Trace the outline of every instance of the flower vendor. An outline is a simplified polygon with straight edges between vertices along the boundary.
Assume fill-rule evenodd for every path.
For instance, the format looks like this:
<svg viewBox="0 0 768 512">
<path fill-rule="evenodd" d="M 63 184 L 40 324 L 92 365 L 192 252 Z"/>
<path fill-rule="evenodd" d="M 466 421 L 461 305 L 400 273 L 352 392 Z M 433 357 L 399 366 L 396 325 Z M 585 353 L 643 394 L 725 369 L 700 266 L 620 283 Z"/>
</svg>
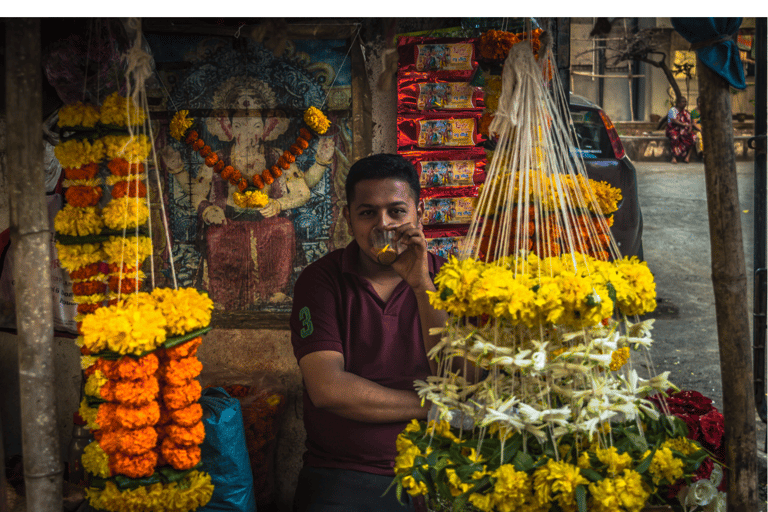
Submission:
<svg viewBox="0 0 768 512">
<path fill-rule="evenodd" d="M 420 185 L 416 169 L 401 156 L 381 154 L 362 158 L 350 168 L 345 185 L 348 202 L 343 212 L 354 240 L 345 248 L 334 251 L 307 267 L 297 280 L 290 323 L 293 347 L 304 381 L 304 422 L 307 433 L 307 447 L 296 493 L 296 511 L 330 510 L 322 506 L 332 503 L 343 503 L 341 510 L 404 510 L 392 491 L 381 497 L 392 482 L 397 436 L 411 419 L 427 419 L 429 405 L 423 405 L 413 388 L 413 380 L 433 374 L 435 364 L 426 354 L 438 339 L 428 329 L 445 325 L 446 314 L 430 306 L 426 291 L 434 291 L 433 277 L 445 261 L 428 251 L 421 223 L 423 208 L 419 203 Z M 373 231 L 387 228 L 395 231 L 395 238 L 403 249 L 391 264 L 381 263 L 371 238 Z"/>
</svg>

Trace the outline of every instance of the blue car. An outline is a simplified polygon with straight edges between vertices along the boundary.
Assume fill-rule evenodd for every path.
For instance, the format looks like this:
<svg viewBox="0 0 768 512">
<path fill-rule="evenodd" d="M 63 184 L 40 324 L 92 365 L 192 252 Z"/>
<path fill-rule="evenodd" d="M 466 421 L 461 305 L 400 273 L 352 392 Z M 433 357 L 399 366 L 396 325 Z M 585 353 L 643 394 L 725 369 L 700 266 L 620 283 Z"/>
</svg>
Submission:
<svg viewBox="0 0 768 512">
<path fill-rule="evenodd" d="M 599 106 L 582 97 L 571 94 L 569 109 L 574 125 L 578 148 L 574 151 L 581 156 L 589 178 L 598 181 L 604 181 L 622 191 L 622 200 L 614 216 L 614 223 L 611 230 L 622 256 L 635 256 L 643 260 L 643 246 L 642 242 L 643 220 L 638 199 L 636 169 L 626 154 L 616 129 L 607 115 Z"/>
</svg>

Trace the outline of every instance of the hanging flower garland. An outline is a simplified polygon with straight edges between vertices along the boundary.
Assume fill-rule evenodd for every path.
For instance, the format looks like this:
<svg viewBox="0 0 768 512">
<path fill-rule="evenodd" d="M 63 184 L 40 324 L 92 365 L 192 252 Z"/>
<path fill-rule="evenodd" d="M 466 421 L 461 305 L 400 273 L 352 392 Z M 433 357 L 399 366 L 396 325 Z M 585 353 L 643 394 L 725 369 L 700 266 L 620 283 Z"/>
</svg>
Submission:
<svg viewBox="0 0 768 512">
<path fill-rule="evenodd" d="M 208 475 L 197 471 L 200 460 L 200 446 L 205 435 L 200 404 L 201 388 L 197 378 L 203 366 L 195 355 L 202 341 L 200 334 L 209 329 L 213 303 L 206 295 L 194 289 L 158 289 L 148 292 L 133 293 L 114 305 L 102 308 L 84 319 L 81 326 L 83 348 L 97 359 L 86 369 L 85 397 L 80 408 L 95 439 L 83 454 L 83 465 L 93 477 L 87 493 L 92 506 L 117 511 L 126 510 L 118 499 L 133 500 L 142 505 L 138 508 L 156 510 L 193 510 L 208 500 L 212 489 Z M 173 486 L 178 477 L 166 478 L 171 474 L 194 475 L 201 488 Z M 139 243 L 114 239 L 107 243 L 107 251 L 114 254 Z M 115 488 L 117 476 L 134 483 L 127 486 L 122 479 Z M 157 490 L 157 503 L 147 496 Z"/>
<path fill-rule="evenodd" d="M 137 180 L 122 184 L 128 178 L 108 179 L 106 184 L 112 187 L 113 200 L 118 199 L 117 203 L 110 202 L 104 210 L 99 207 L 102 199 L 104 182 L 99 177 L 100 165 L 105 158 L 110 159 L 109 170 L 114 173 L 129 176 L 132 172 L 138 176 L 143 169 L 140 162 L 147 158 L 152 146 L 145 135 L 132 136 L 127 129 L 142 125 L 146 119 L 146 113 L 132 101 L 116 92 L 107 97 L 101 107 L 80 102 L 63 106 L 59 112 L 58 124 L 62 130 L 64 140 L 55 149 L 55 154 L 64 169 L 65 205 L 58 213 L 54 221 L 60 260 L 72 276 L 74 300 L 78 305 L 78 320 L 102 306 L 105 300 L 108 284 L 120 286 L 119 280 L 109 283 L 108 266 L 101 264 L 104 254 L 99 248 L 105 229 L 118 230 L 139 225 L 146 221 L 148 210 L 146 206 L 146 186 Z M 127 203 L 130 198 L 137 198 L 132 211 Z M 131 286 L 123 286 L 123 293 L 132 290 Z M 125 221 L 128 217 L 138 219 L 135 223 Z M 139 272 L 133 269 L 133 275 L 138 276 Z M 123 162 L 124 166 L 112 163 Z M 134 171 L 140 166 L 141 171 Z"/>
<path fill-rule="evenodd" d="M 211 168 L 232 185 L 238 187 L 239 193 L 233 197 L 237 205 L 244 208 L 259 208 L 266 205 L 265 199 L 267 195 L 261 195 L 257 192 L 273 183 L 308 147 L 313 137 L 312 133 L 305 128 L 301 128 L 295 142 L 278 159 L 277 163 L 271 167 L 251 177 L 250 181 L 243 176 L 240 170 L 224 163 L 216 153 L 212 150 L 193 128 L 194 120 L 186 116 L 190 113 L 186 110 L 180 110 L 173 116 L 169 127 L 171 136 L 179 141 L 183 141 L 199 154 L 205 161 L 205 165 Z M 319 108 L 310 107 L 304 112 L 303 119 L 306 125 L 314 132 L 320 135 L 326 133 L 331 123 Z M 256 191 L 246 191 L 250 187 L 254 187 Z"/>
</svg>

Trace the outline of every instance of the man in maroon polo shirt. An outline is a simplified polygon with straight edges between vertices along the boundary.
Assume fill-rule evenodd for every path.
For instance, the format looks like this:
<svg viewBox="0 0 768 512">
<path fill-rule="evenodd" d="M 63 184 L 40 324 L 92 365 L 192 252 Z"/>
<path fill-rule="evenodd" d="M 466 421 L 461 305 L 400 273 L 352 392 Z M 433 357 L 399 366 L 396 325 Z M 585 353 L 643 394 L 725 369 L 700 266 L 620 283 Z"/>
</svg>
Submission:
<svg viewBox="0 0 768 512">
<path fill-rule="evenodd" d="M 398 155 L 374 155 L 357 161 L 349 170 L 346 183 L 347 204 L 343 212 L 354 240 L 345 248 L 332 252 L 307 267 L 296 281 L 291 319 L 292 344 L 304 381 L 304 422 L 307 433 L 306 452 L 294 503 L 295 512 L 403 511 L 413 508 L 398 503 L 393 490 L 381 497 L 394 477 L 395 439 L 411 419 L 426 419 L 429 405 L 422 406 L 413 383 L 435 372 L 435 363 L 425 356 L 440 337 L 429 334 L 429 328 L 444 326 L 447 314 L 431 307 L 426 291 L 435 290 L 433 278 L 444 260 L 428 252 L 420 221 L 423 213 L 418 175 L 412 164 Z M 371 239 L 374 230 L 394 230 L 402 251 L 390 265 L 380 263 Z"/>
</svg>

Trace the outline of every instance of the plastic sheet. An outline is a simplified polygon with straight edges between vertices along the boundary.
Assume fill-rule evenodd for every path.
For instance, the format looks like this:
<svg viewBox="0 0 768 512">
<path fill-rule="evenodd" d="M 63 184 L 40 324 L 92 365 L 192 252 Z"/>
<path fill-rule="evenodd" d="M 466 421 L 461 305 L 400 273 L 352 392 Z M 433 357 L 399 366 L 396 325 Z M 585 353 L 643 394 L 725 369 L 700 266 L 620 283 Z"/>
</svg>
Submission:
<svg viewBox="0 0 768 512">
<path fill-rule="evenodd" d="M 201 446 L 203 470 L 210 474 L 214 488 L 214 493 L 209 503 L 197 511 L 256 512 L 253 478 L 246 444 L 241 405 L 239 400 L 232 397 L 221 387 L 205 388 L 199 401 L 204 411 L 205 440 Z"/>
</svg>

